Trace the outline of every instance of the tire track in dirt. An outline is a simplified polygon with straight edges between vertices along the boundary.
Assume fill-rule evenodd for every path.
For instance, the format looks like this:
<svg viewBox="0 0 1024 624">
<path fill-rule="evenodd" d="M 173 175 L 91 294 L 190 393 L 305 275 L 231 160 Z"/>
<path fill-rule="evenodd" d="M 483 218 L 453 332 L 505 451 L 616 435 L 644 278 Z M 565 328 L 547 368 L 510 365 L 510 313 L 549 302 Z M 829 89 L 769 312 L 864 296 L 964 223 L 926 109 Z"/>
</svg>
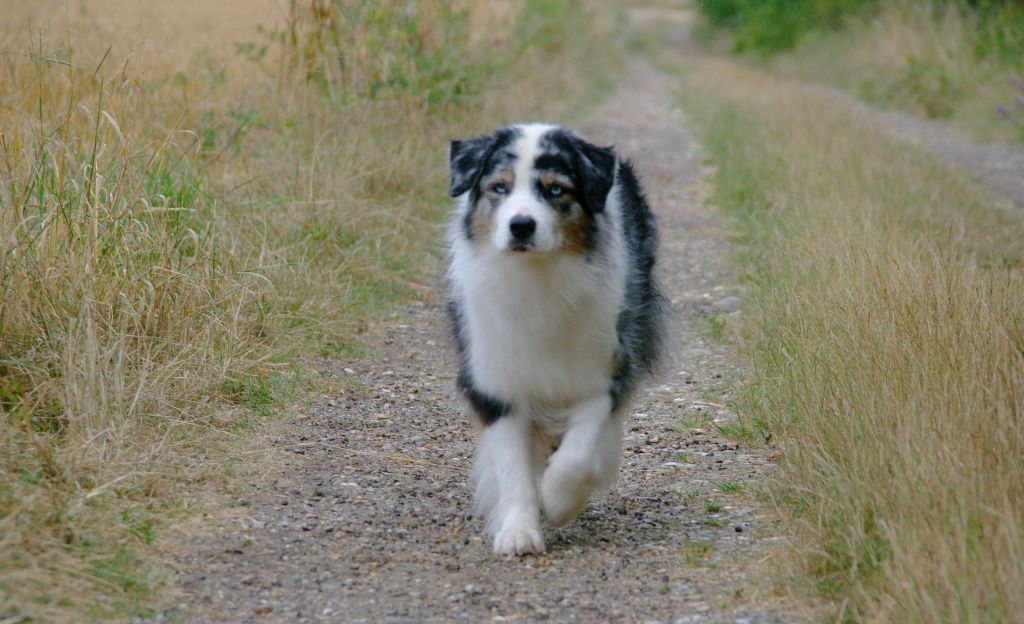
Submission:
<svg viewBox="0 0 1024 624">
<path fill-rule="evenodd" d="M 339 378 L 346 391 L 314 399 L 274 442 L 281 459 L 266 478 L 203 519 L 204 527 L 178 554 L 173 577 L 184 598 L 157 620 L 264 622 L 492 621 L 759 622 L 791 621 L 757 573 L 774 540 L 770 518 L 748 490 L 772 469 L 766 448 L 743 448 L 716 433 L 714 425 L 735 418 L 725 407 L 741 372 L 726 346 L 710 338 L 711 317 L 719 324 L 739 312 L 725 260 L 729 244 L 704 201 L 702 152 L 673 103 L 669 80 L 634 58 L 619 90 L 580 129 L 597 143 L 612 144 L 637 164 L 662 227 L 660 276 L 676 310 L 670 326 L 676 346 L 663 374 L 639 391 L 627 428 L 623 466 L 614 490 L 593 500 L 577 520 L 558 530 L 547 530 L 547 556 L 512 559 L 496 558 L 481 537 L 481 522 L 472 516 L 468 479 L 474 445 L 471 423 L 454 391 L 455 358 L 450 345 L 439 276 L 435 295 L 413 303 L 392 320 L 373 328 L 375 357 L 358 361 L 315 360 L 322 375 Z"/>
<path fill-rule="evenodd" d="M 954 168 L 977 178 L 984 185 L 1008 199 L 1017 209 L 1024 209 L 1024 147 L 1013 145 L 985 144 L 974 141 L 972 137 L 949 123 L 904 112 L 881 109 L 870 105 L 835 87 L 819 84 L 804 83 L 799 86 L 807 92 L 826 97 L 866 119 L 894 137 L 939 157 Z"/>
</svg>

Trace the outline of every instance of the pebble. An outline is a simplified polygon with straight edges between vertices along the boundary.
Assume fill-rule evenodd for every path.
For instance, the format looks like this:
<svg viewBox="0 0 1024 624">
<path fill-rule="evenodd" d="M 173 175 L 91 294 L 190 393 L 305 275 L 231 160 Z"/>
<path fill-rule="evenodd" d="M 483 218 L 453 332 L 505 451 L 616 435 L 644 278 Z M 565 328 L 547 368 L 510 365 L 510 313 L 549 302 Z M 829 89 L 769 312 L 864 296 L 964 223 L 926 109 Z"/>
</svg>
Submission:
<svg viewBox="0 0 1024 624">
<path fill-rule="evenodd" d="M 711 304 L 713 308 L 721 312 L 730 313 L 737 311 L 740 307 L 742 303 L 742 299 L 737 296 L 728 296 Z"/>
</svg>

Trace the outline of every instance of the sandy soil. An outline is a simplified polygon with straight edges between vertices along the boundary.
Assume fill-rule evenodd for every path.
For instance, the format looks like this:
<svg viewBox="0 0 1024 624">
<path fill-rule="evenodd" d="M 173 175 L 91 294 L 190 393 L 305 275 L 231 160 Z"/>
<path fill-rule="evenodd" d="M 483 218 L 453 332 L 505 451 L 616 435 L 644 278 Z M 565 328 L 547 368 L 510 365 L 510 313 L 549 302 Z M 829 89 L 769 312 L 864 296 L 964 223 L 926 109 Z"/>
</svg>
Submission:
<svg viewBox="0 0 1024 624">
<path fill-rule="evenodd" d="M 633 60 L 621 89 L 580 128 L 591 140 L 614 145 L 637 163 L 662 226 L 661 277 L 675 308 L 671 327 L 676 346 L 669 365 L 639 393 L 627 431 L 624 465 L 614 490 L 594 500 L 575 522 L 547 534 L 548 555 L 518 559 L 496 558 L 481 537 L 481 522 L 472 516 L 468 477 L 475 434 L 453 387 L 454 362 L 441 295 L 428 296 L 374 329 L 375 357 L 359 361 L 319 360 L 313 363 L 324 375 L 338 378 L 348 389 L 339 395 L 318 397 L 274 442 L 279 456 L 272 473 L 201 519 L 202 529 L 179 551 L 171 581 L 183 592 L 180 600 L 156 620 L 200 622 L 521 621 L 721 622 L 740 623 L 793 621 L 762 576 L 762 565 L 778 540 L 768 515 L 749 490 L 773 468 L 770 448 L 741 446 L 717 433 L 713 425 L 734 418 L 726 406 L 741 371 L 726 346 L 710 337 L 708 316 L 727 320 L 740 312 L 725 261 L 727 237 L 704 202 L 707 166 L 683 115 L 673 107 L 669 80 L 641 62 Z"/>
</svg>

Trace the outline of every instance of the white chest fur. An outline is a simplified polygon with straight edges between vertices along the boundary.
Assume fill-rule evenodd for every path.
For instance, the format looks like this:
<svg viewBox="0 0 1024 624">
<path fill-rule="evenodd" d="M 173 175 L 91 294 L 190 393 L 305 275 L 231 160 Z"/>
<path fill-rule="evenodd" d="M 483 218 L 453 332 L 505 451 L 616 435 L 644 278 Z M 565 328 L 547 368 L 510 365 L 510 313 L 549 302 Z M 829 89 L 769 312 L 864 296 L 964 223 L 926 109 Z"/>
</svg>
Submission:
<svg viewBox="0 0 1024 624">
<path fill-rule="evenodd" d="M 531 258 L 516 254 L 489 254 L 477 257 L 467 245 L 457 245 L 453 255 L 452 280 L 464 310 L 465 329 L 469 344 L 468 359 L 474 382 L 482 391 L 507 400 L 544 404 L 569 403 L 607 391 L 618 341 L 615 326 L 623 296 L 623 277 L 605 263 L 588 263 L 583 258 L 566 256 Z"/>
</svg>

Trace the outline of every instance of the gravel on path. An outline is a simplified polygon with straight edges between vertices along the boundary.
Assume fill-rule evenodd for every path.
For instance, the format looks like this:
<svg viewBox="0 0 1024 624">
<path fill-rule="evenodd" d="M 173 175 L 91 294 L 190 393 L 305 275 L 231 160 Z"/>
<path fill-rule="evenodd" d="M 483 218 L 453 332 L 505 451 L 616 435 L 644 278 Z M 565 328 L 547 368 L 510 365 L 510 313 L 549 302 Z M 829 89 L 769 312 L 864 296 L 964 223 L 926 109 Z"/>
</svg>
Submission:
<svg viewBox="0 0 1024 624">
<path fill-rule="evenodd" d="M 774 468 L 769 448 L 742 446 L 718 433 L 715 426 L 735 418 L 727 406 L 741 372 L 727 346 L 713 339 L 711 329 L 741 313 L 726 263 L 727 236 L 705 202 L 709 169 L 682 113 L 673 106 L 670 80 L 634 58 L 620 89 L 580 129 L 591 141 L 613 145 L 636 163 L 662 227 L 660 275 L 673 305 L 673 356 L 662 374 L 638 393 L 626 431 L 624 462 L 616 487 L 593 500 L 577 520 L 549 533 L 546 556 L 499 559 L 481 538 L 481 522 L 472 515 L 468 480 L 474 445 L 471 420 L 454 391 L 455 358 L 449 341 L 441 287 L 374 329 L 374 357 L 359 361 L 315 360 L 319 372 L 344 384 L 345 392 L 315 398 L 274 441 L 279 458 L 275 471 L 200 520 L 204 526 L 179 550 L 171 579 L 184 598 L 155 619 L 162 621 L 300 622 L 583 621 L 750 624 L 795 621 L 763 576 L 763 564 L 779 541 L 770 515 L 749 490 Z"/>
</svg>

